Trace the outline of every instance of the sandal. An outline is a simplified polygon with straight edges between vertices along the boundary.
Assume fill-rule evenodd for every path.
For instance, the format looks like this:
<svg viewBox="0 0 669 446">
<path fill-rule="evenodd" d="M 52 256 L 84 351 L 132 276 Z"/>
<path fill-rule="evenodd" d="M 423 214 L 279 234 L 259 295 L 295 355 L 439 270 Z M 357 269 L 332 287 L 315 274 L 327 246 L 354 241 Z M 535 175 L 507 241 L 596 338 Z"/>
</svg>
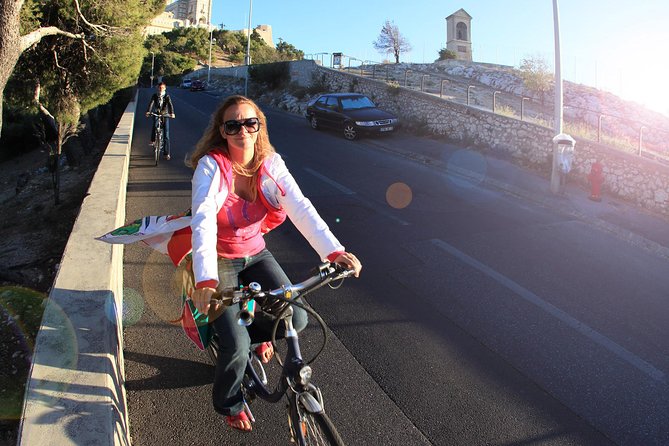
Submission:
<svg viewBox="0 0 669 446">
<path fill-rule="evenodd" d="M 244 432 L 251 432 L 252 429 L 251 422 L 245 410 L 242 410 L 239 414 L 226 416 L 226 421 L 228 425 L 234 429 Z"/>
<path fill-rule="evenodd" d="M 256 355 L 261 361 L 263 363 L 268 363 L 274 355 L 274 351 L 272 343 L 268 341 L 263 343 L 256 347 L 254 351 Z"/>
</svg>

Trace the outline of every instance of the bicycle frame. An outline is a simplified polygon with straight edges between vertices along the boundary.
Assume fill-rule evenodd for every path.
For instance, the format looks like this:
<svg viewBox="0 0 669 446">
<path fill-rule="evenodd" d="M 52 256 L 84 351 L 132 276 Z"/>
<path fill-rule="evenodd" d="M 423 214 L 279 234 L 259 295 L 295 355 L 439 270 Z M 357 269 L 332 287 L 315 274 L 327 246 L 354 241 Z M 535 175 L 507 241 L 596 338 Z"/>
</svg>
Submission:
<svg viewBox="0 0 669 446">
<path fill-rule="evenodd" d="M 284 338 L 287 347 L 287 351 L 282 369 L 282 373 L 276 388 L 271 392 L 265 385 L 265 379 L 258 375 L 253 366 L 253 355 L 250 356 L 246 367 L 246 373 L 252 378 L 256 385 L 247 385 L 247 390 L 251 391 L 254 395 L 270 402 L 278 402 L 284 395 L 289 388 L 297 394 L 304 391 L 304 385 L 299 383 L 299 373 L 306 365 L 302 357 L 299 345 L 299 339 L 298 334 L 292 324 L 292 308 L 287 309 L 282 321 L 286 327 L 286 333 Z"/>
<path fill-rule="evenodd" d="M 165 144 L 165 137 L 163 129 L 164 127 L 164 120 L 168 118 L 169 115 L 161 114 L 150 112 L 149 115 L 154 117 L 155 140 L 154 143 L 154 158 L 155 164 L 157 167 L 159 158 Z"/>
<path fill-rule="evenodd" d="M 325 412 L 323 399 L 320 389 L 311 382 L 312 369 L 303 358 L 300 348 L 298 334 L 293 325 L 293 305 L 298 305 L 314 316 L 320 324 L 326 339 L 325 323 L 315 311 L 295 301 L 299 296 L 303 296 L 335 280 L 349 277 L 354 271 L 327 264 L 320 265 L 318 273 L 301 283 L 285 286 L 280 289 L 264 292 L 258 283 L 252 282 L 244 289 L 234 291 L 224 297 L 218 292 L 210 302 L 225 305 L 240 303 L 242 308 L 237 317 L 241 325 L 250 325 L 253 321 L 254 299 L 261 298 L 281 300 L 290 303 L 283 310 L 274 325 L 272 332 L 272 343 L 276 345 L 275 337 L 278 324 L 283 323 L 285 327 L 284 338 L 287 348 L 283 363 L 278 356 L 274 356 L 282 367 L 280 376 L 274 388 L 269 388 L 264 366 L 254 353 L 250 351 L 241 385 L 244 398 L 245 409 L 251 421 L 255 421 L 248 404 L 255 396 L 272 403 L 278 402 L 285 396 L 288 401 L 288 419 L 292 440 L 301 446 L 320 445 L 326 444 L 340 446 L 344 444 L 335 426 Z M 215 364 L 218 357 L 218 339 L 215 335 L 209 346 L 209 354 Z"/>
</svg>

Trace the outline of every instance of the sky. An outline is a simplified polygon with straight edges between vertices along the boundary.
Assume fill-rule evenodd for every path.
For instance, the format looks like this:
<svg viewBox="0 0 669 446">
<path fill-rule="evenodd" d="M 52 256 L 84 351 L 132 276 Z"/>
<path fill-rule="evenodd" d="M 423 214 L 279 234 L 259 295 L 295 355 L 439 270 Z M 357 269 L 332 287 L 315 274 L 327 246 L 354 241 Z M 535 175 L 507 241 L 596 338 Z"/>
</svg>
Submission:
<svg viewBox="0 0 669 446">
<path fill-rule="evenodd" d="M 446 45 L 446 17 L 462 8 L 472 16 L 471 29 L 473 61 L 518 66 L 523 57 L 540 56 L 552 67 L 555 59 L 553 0 L 465 0 L 455 1 L 433 0 L 396 1 L 384 0 L 338 0 L 333 2 L 318 0 L 254 0 L 244 1 L 212 0 L 212 22 L 231 31 L 248 28 L 249 10 L 252 2 L 251 24 L 253 28 L 262 24 L 271 25 L 275 44 L 281 39 L 328 65 L 329 56 L 317 54 L 341 52 L 356 59 L 380 62 L 393 57 L 377 52 L 373 46 L 386 20 L 392 21 L 412 46 L 412 51 L 401 56 L 401 62 L 428 63 L 438 58 L 438 51 Z M 665 0 L 558 0 L 559 9 L 561 66 L 563 79 L 596 87 L 669 115 L 669 59 L 666 54 L 669 43 L 669 1 Z"/>
</svg>

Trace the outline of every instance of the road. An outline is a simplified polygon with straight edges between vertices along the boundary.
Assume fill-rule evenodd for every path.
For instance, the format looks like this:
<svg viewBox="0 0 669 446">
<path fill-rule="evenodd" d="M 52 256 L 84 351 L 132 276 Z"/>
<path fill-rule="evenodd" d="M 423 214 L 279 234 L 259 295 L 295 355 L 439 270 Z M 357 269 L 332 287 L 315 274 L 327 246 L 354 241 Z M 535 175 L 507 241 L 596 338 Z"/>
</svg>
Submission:
<svg viewBox="0 0 669 446">
<path fill-rule="evenodd" d="M 326 352 L 314 365 L 315 379 L 324 392 L 327 409 L 347 444 L 524 445 L 656 445 L 669 444 L 669 342 L 665 329 L 669 325 L 667 261 L 557 210 L 532 204 L 476 182 L 387 153 L 382 147 L 406 143 L 419 148 L 426 140 L 396 136 L 379 140 L 346 141 L 335 132 L 311 130 L 303 118 L 266 108 L 271 139 L 304 191 L 342 242 L 363 260 L 362 278 L 347 281 L 340 290 L 320 292 L 308 301 L 327 322 L 331 334 Z M 131 431 L 134 445 L 289 444 L 283 404 L 253 403 L 256 422 L 252 435 L 232 432 L 210 406 L 212 367 L 170 321 L 179 316 L 174 269 L 167 259 L 143 246 L 126 247 L 124 274 L 125 300 L 139 320 L 125 329 L 125 355 Z M 142 116 L 136 118 L 128 191 L 127 218 L 176 212 L 189 208 L 191 171 L 180 161 L 194 147 L 219 99 L 211 94 L 171 90 L 178 118 L 172 123 L 173 159 L 153 168 L 148 143 L 149 121 Z M 293 280 L 301 280 L 318 259 L 290 222 L 268 235 L 268 245 Z M 314 322 L 302 335 L 307 354 L 320 338 Z M 460 154 L 459 148 L 444 143 L 444 156 Z M 150 98 L 146 89 L 140 93 L 140 111 Z"/>
</svg>

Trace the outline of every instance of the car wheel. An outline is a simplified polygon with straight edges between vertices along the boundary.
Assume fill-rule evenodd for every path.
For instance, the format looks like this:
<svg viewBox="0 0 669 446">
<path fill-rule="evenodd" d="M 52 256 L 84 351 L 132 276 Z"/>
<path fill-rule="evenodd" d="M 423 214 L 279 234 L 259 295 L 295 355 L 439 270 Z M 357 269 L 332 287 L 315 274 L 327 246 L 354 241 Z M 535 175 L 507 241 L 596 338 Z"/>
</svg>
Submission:
<svg viewBox="0 0 669 446">
<path fill-rule="evenodd" d="M 316 130 L 319 129 L 319 124 L 315 115 L 310 116 L 310 120 L 311 128 Z"/>
<path fill-rule="evenodd" d="M 358 135 L 356 130 L 353 124 L 348 122 L 344 124 L 343 133 L 344 131 L 344 137 L 348 140 L 352 140 L 356 139 Z"/>
</svg>

